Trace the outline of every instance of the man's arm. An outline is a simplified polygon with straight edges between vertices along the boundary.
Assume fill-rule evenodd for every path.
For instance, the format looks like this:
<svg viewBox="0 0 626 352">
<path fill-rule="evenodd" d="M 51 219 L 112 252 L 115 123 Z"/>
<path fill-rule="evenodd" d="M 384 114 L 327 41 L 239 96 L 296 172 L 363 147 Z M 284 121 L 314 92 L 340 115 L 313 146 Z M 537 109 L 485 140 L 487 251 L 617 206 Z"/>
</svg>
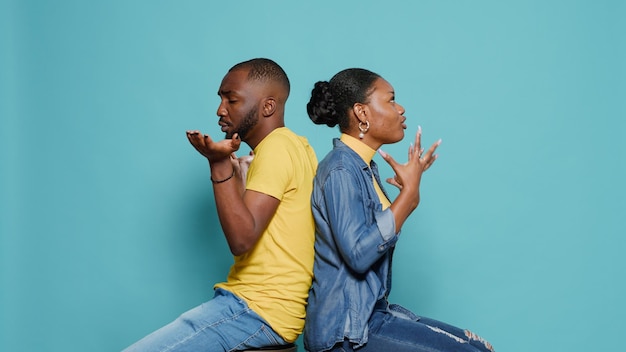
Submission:
<svg viewBox="0 0 626 352">
<path fill-rule="evenodd" d="M 190 143 L 204 156 L 208 159 L 211 170 L 211 178 L 213 182 L 214 194 L 218 215 L 224 233 L 232 253 L 237 256 L 244 254 L 253 248 L 276 211 L 280 201 L 274 197 L 261 193 L 244 189 L 244 183 L 237 159 L 230 156 L 238 149 L 241 141 L 236 134 L 233 139 L 216 142 L 212 141 L 210 137 L 203 135 L 197 131 L 186 132 Z"/>
</svg>

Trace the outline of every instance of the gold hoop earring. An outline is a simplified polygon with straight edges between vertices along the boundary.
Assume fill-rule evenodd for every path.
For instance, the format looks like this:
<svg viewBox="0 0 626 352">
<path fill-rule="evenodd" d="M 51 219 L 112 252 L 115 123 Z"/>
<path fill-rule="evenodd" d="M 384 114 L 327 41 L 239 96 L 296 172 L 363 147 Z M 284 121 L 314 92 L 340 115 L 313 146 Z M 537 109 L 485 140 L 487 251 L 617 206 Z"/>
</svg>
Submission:
<svg viewBox="0 0 626 352">
<path fill-rule="evenodd" d="M 359 135 L 359 139 L 363 139 L 364 138 L 364 134 L 369 130 L 370 124 L 369 126 L 369 121 L 366 121 L 364 124 L 363 122 L 359 121 L 359 123 L 358 127 L 360 131 Z M 366 127 L 364 128 L 363 129 L 362 125 L 365 124 Z"/>
</svg>

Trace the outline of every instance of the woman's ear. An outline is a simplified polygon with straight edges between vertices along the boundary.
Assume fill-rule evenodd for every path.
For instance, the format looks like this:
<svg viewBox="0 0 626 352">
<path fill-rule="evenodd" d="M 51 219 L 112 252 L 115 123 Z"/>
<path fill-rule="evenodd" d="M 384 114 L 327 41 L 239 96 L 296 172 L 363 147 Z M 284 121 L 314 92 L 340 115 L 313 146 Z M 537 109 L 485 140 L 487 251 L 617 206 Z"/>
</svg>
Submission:
<svg viewBox="0 0 626 352">
<path fill-rule="evenodd" d="M 266 98 L 263 104 L 263 115 L 264 117 L 268 117 L 272 115 L 276 110 L 277 105 L 276 100 L 272 97 Z"/>
<path fill-rule="evenodd" d="M 365 123 L 368 119 L 368 115 L 367 106 L 364 104 L 359 103 L 355 103 L 353 106 L 353 112 L 355 116 L 360 122 Z"/>
</svg>

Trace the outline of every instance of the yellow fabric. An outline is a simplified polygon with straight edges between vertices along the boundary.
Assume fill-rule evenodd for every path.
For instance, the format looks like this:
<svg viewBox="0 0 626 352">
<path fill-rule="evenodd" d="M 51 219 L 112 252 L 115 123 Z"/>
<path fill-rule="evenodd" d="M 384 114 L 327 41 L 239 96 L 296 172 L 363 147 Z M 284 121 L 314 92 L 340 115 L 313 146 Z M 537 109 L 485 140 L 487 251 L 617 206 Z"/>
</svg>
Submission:
<svg viewBox="0 0 626 352">
<path fill-rule="evenodd" d="M 341 134 L 340 140 L 349 147 L 357 153 L 365 162 L 369 166 L 376 152 L 376 151 L 371 148 L 367 145 L 358 139 L 346 134 Z M 373 184 L 376 192 L 382 205 L 383 210 L 389 207 L 391 204 L 387 197 L 384 194 L 380 186 L 372 175 Z"/>
<path fill-rule="evenodd" d="M 315 227 L 310 205 L 313 180 L 317 166 L 317 159 L 313 149 L 305 138 L 298 136 L 288 129 L 283 127 L 275 130 L 263 139 L 254 150 L 254 158 L 248 170 L 246 188 L 269 195 L 280 200 L 280 204 L 273 218 L 253 249 L 243 255 L 235 257 L 226 282 L 220 283 L 215 286 L 230 291 L 247 302 L 248 306 L 268 322 L 273 329 L 287 341 L 292 342 L 303 332 L 306 303 L 313 273 Z"/>
</svg>

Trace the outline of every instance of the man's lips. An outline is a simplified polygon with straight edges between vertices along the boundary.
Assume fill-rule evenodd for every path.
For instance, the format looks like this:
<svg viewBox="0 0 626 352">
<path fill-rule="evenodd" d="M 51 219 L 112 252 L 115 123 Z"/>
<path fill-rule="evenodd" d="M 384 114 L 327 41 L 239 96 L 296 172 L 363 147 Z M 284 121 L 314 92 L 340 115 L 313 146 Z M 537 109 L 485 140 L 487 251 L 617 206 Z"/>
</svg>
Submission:
<svg viewBox="0 0 626 352">
<path fill-rule="evenodd" d="M 219 122 L 218 120 L 218 123 L 221 127 L 221 131 L 224 132 L 227 130 L 230 125 L 229 124 L 225 122 L 220 120 Z"/>
</svg>

